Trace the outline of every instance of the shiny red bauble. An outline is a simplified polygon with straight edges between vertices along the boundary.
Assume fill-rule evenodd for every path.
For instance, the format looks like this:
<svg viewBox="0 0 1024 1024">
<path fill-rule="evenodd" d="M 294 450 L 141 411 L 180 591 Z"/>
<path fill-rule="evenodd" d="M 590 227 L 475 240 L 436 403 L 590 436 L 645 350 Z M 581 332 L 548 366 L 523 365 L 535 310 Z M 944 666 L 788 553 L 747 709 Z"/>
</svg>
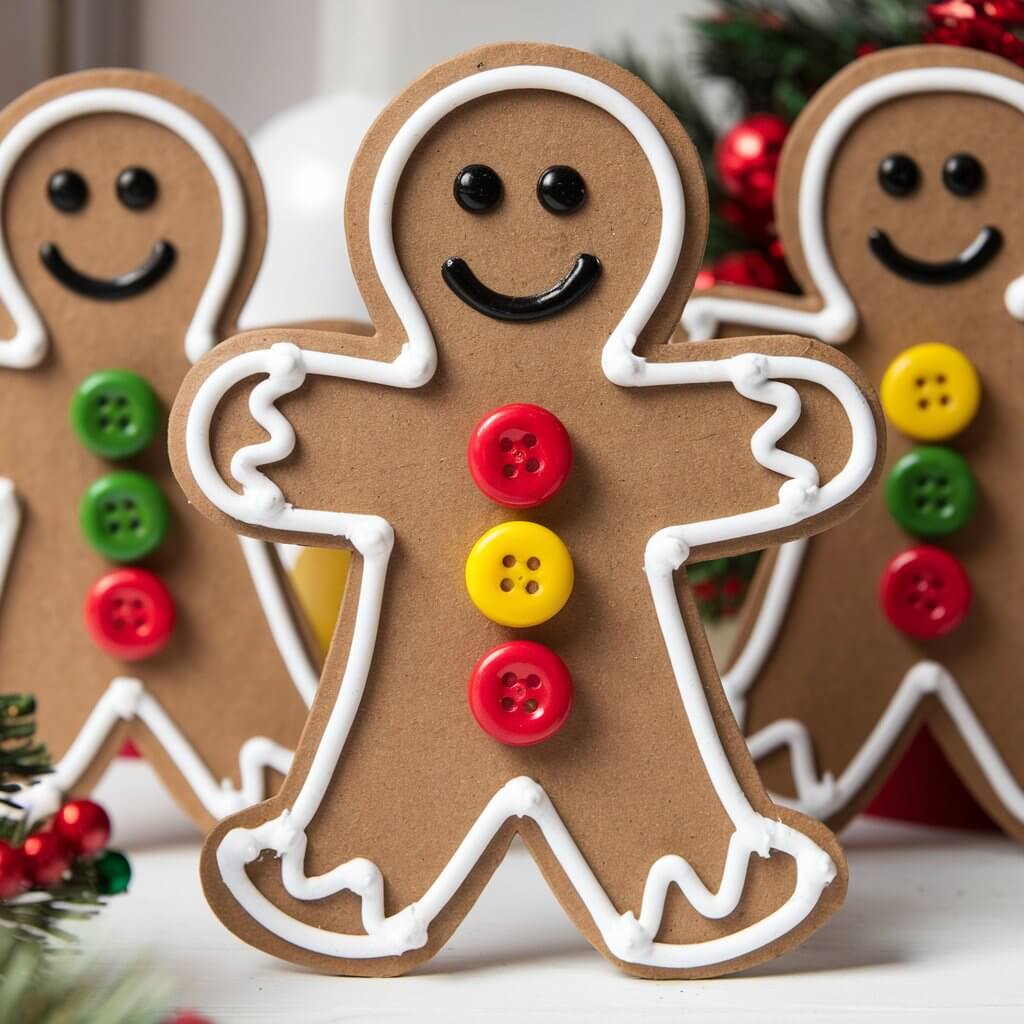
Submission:
<svg viewBox="0 0 1024 1024">
<path fill-rule="evenodd" d="M 21 851 L 7 843 L 0 841 L 0 900 L 11 899 L 29 887 L 30 883 L 27 865 Z"/>
<path fill-rule="evenodd" d="M 109 841 L 111 829 L 110 821 L 106 812 L 99 804 L 87 799 L 81 799 L 68 802 L 60 808 L 53 821 L 52 829 L 78 855 L 86 855 L 96 853 L 105 848 Z"/>
<path fill-rule="evenodd" d="M 787 122 L 777 115 L 766 113 L 756 113 L 742 120 L 723 136 L 716 146 L 714 157 L 718 180 L 726 193 L 751 208 L 768 209 L 773 203 L 777 172 L 782 146 L 789 129 Z"/>
<path fill-rule="evenodd" d="M 21 853 L 25 861 L 28 875 L 33 885 L 44 888 L 53 886 L 60 882 L 70 867 L 73 859 L 73 851 L 55 831 L 39 831 L 26 838 L 21 848 Z"/>
<path fill-rule="evenodd" d="M 710 268 L 716 284 L 732 284 L 771 290 L 779 290 L 784 287 L 785 279 L 779 265 L 756 249 L 725 254 Z"/>
</svg>

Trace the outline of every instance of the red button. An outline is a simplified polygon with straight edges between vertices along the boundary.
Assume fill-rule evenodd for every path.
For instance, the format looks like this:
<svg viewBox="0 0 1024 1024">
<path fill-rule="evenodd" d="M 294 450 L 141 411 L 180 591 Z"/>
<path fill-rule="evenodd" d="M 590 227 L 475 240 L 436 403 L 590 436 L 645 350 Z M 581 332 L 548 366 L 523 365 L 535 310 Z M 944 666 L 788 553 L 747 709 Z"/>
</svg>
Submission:
<svg viewBox="0 0 1024 1024">
<path fill-rule="evenodd" d="M 84 611 L 86 627 L 97 646 L 115 657 L 129 661 L 145 659 L 160 651 L 169 640 L 173 629 L 175 614 L 174 601 L 164 585 L 152 572 L 135 568 L 126 568 L 105 574 L 87 593 Z"/>
<path fill-rule="evenodd" d="M 573 693 L 571 675 L 562 660 L 546 646 L 530 641 L 513 641 L 494 648 L 475 665 L 469 681 L 468 697 L 471 710 L 480 727 L 496 740 L 509 745 L 524 746 L 539 743 L 555 734 L 564 723 L 572 707 Z"/>
<path fill-rule="evenodd" d="M 485 416 L 472 431 L 467 453 L 470 472 L 480 490 L 498 504 L 517 509 L 534 507 L 548 500 L 562 487 L 571 469 L 572 447 L 568 433 L 558 418 L 539 406 L 521 403 L 502 406 Z"/>
<path fill-rule="evenodd" d="M 910 636 L 920 639 L 929 639 L 949 633 L 962 623 L 969 610 L 972 594 L 969 578 L 958 560 L 947 552 L 933 546 L 919 546 L 903 552 L 891 560 L 884 570 L 880 583 L 880 599 L 884 612 L 895 627 Z"/>
</svg>

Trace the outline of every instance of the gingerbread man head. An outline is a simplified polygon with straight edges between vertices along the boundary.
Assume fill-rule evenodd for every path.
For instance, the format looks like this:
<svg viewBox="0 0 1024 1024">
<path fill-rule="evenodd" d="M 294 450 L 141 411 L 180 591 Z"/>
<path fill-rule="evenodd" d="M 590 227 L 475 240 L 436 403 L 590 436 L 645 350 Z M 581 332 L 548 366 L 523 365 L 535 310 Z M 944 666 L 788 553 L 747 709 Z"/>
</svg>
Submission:
<svg viewBox="0 0 1024 1024">
<path fill-rule="evenodd" d="M 1024 341 L 1024 215 L 1016 198 L 1019 152 L 1024 142 L 1024 73 L 999 58 L 945 46 L 888 51 L 857 62 L 822 89 L 794 125 L 784 151 L 779 186 L 778 220 L 781 239 L 806 294 L 794 298 L 726 288 L 693 299 L 683 316 L 692 336 L 704 336 L 721 322 L 807 332 L 844 347 L 879 387 L 890 436 L 885 488 L 841 535 L 790 548 L 766 566 L 750 623 L 753 639 L 725 680 L 737 708 L 747 707 L 746 727 L 772 787 L 837 825 L 867 803 L 924 718 L 975 795 L 1014 835 L 1024 835 L 1024 766 L 1017 734 L 1021 704 L 1012 685 L 1021 645 L 1014 602 L 1005 598 L 1006 580 L 1015 576 L 1015 478 L 1022 411 L 1016 372 L 1018 346 Z M 812 685 L 792 672 L 795 661 L 808 656 L 808 637 L 823 638 L 809 649 L 819 668 Z"/>
<path fill-rule="evenodd" d="M 172 483 L 165 451 L 165 416 L 187 367 L 229 330 L 256 271 L 266 232 L 260 180 L 243 141 L 221 116 L 197 97 L 161 77 L 131 71 L 91 71 L 46 82 L 14 102 L 0 116 L 0 361 L 4 398 L 0 419 L 0 581 L 0 673 L 8 689 L 30 690 L 39 700 L 41 734 L 59 761 L 56 773 L 25 798 L 41 814 L 56 790 L 87 790 L 128 735 L 153 762 L 185 807 L 204 824 L 263 794 L 267 767 L 283 771 L 305 711 L 289 668 L 311 696 L 316 677 L 283 595 L 269 550 L 201 529 Z"/>
<path fill-rule="evenodd" d="M 372 338 L 316 332 L 252 331 L 197 364 L 172 414 L 171 456 L 184 489 L 203 512 L 255 536 L 350 545 L 358 558 L 308 729 L 281 796 L 217 829 L 204 853 L 204 883 L 215 910 L 245 939 L 286 958 L 352 974 L 397 974 L 436 953 L 519 832 L 570 914 L 600 951 L 639 976 L 709 975 L 749 964 L 796 942 L 835 908 L 844 883 L 839 849 L 819 827 L 766 802 L 720 690 L 681 567 L 695 554 L 747 550 L 765 536 L 799 536 L 852 509 L 872 480 L 877 438 L 872 403 L 829 349 L 801 339 L 741 339 L 701 348 L 668 343 L 703 247 L 705 192 L 691 145 L 670 111 L 637 79 L 599 58 L 553 46 L 509 45 L 479 49 L 436 67 L 397 98 L 368 133 L 351 174 L 347 218 L 350 255 L 377 330 Z"/>
</svg>

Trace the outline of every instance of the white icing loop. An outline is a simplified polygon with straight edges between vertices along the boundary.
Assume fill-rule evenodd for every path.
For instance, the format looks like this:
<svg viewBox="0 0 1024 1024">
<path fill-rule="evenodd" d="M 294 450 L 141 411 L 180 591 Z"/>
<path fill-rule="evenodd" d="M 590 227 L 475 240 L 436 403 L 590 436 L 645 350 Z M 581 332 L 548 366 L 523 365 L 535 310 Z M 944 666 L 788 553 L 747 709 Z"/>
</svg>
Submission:
<svg viewBox="0 0 1024 1024">
<path fill-rule="evenodd" d="M 216 507 L 242 523 L 294 533 L 348 538 L 364 560 L 350 652 L 322 738 L 292 806 L 254 829 L 233 828 L 221 841 L 215 855 L 225 885 L 244 910 L 269 931 L 299 948 L 343 958 L 391 957 L 426 944 L 429 925 L 458 890 L 496 833 L 511 816 L 535 821 L 613 954 L 629 962 L 678 969 L 732 960 L 775 941 L 810 915 L 836 870 L 831 858 L 804 834 L 754 811 L 736 778 L 721 743 L 684 627 L 672 577 L 697 547 L 780 530 L 837 505 L 859 489 L 871 471 L 877 450 L 871 408 L 851 380 L 835 367 L 806 358 L 746 354 L 732 359 L 650 364 L 633 352 L 636 340 L 667 290 L 682 248 L 684 213 L 682 184 L 672 154 L 654 125 L 634 104 L 602 83 L 559 68 L 523 66 L 486 70 L 443 89 L 412 113 L 383 156 L 369 206 L 370 249 L 376 269 L 408 337 L 398 359 L 388 363 L 285 345 L 243 353 L 215 368 L 195 393 L 186 426 L 186 453 L 196 484 Z M 730 517 L 662 529 L 647 543 L 645 569 L 682 702 L 714 790 L 735 827 L 721 881 L 715 891 L 707 887 L 683 858 L 669 853 L 650 866 L 639 915 L 615 908 L 541 785 L 526 777 L 511 778 L 488 802 L 439 875 L 418 900 L 389 917 L 385 914 L 382 871 L 363 857 L 349 860 L 318 876 L 305 875 L 306 830 L 325 798 L 361 700 L 374 650 L 387 569 L 395 536 L 389 523 L 377 516 L 294 507 L 261 470 L 292 452 L 295 432 L 273 404 L 310 374 L 402 388 L 420 387 L 434 374 L 436 351 L 433 336 L 397 261 L 391 229 L 392 199 L 408 158 L 431 127 L 458 106 L 480 96 L 513 89 L 550 89 L 582 98 L 609 112 L 631 132 L 651 163 L 662 204 L 661 235 L 649 274 L 602 350 L 602 369 L 612 383 L 632 387 L 731 382 L 742 394 L 775 409 L 751 440 L 754 458 L 767 469 L 790 478 L 785 502 Z M 769 857 L 774 851 L 792 856 L 796 866 L 794 890 L 779 908 L 755 924 L 713 940 L 685 944 L 655 943 L 669 886 L 675 885 L 702 915 L 723 918 L 740 904 L 751 856 Z M 839 401 L 851 423 L 853 442 L 846 466 L 820 488 L 815 466 L 777 446 L 800 415 L 799 393 L 781 379 L 809 381 L 827 388 Z M 316 901 L 346 890 L 361 896 L 364 934 L 345 934 L 309 925 L 280 910 L 254 886 L 245 868 L 266 848 L 280 855 L 283 883 L 291 896 Z M 269 439 L 236 452 L 230 469 L 243 490 L 235 491 L 218 475 L 210 448 L 210 428 L 217 406 L 232 387 L 250 378 L 260 378 L 250 393 L 249 409 Z"/>
<path fill-rule="evenodd" d="M 692 298 L 683 311 L 682 324 L 693 342 L 713 338 L 723 323 L 805 334 L 837 345 L 850 340 L 858 327 L 858 314 L 852 299 L 839 277 L 828 248 L 824 220 L 824 202 L 829 170 L 840 144 L 854 124 L 873 109 L 892 100 L 923 93 L 962 93 L 994 99 L 1024 113 L 1024 84 L 1001 74 L 961 67 L 925 67 L 894 72 L 860 86 L 842 99 L 824 120 L 807 152 L 801 176 L 798 209 L 798 222 L 801 248 L 815 289 L 823 304 L 819 311 L 795 310 L 772 304 L 770 300 L 759 302 L 699 295 Z M 1024 322 L 1024 276 L 1017 276 L 1006 288 L 1004 300 L 1009 316 Z"/>
<path fill-rule="evenodd" d="M 238 273 L 245 245 L 246 206 L 237 170 L 217 139 L 196 117 L 170 102 L 146 92 L 122 88 L 95 88 L 65 94 L 30 111 L 0 140 L 0 197 L 4 194 L 12 171 L 26 150 L 47 132 L 72 119 L 98 113 L 121 113 L 146 119 L 174 132 L 193 148 L 209 170 L 218 191 L 221 209 L 221 241 L 215 262 L 183 341 L 188 360 L 195 362 L 216 343 L 219 318 Z M 0 366 L 23 369 L 38 365 L 46 354 L 48 341 L 45 325 L 15 272 L 0 221 L 0 303 L 7 308 L 16 325 L 14 338 L 0 342 Z"/>
</svg>

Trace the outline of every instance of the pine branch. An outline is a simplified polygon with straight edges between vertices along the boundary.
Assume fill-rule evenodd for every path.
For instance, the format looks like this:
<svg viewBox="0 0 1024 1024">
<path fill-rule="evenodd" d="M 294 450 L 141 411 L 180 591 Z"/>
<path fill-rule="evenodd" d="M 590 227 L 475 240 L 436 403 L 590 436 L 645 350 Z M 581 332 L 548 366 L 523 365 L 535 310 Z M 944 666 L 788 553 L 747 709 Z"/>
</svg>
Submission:
<svg viewBox="0 0 1024 1024">
<path fill-rule="evenodd" d="M 924 18 L 921 0 L 836 0 L 812 8 L 787 0 L 767 5 L 761 0 L 718 0 L 718 14 L 693 22 L 701 37 L 697 55 L 699 72 L 707 77 L 726 79 L 736 86 L 745 112 L 773 112 L 792 121 L 812 94 L 836 72 L 856 58 L 862 47 L 882 48 L 919 41 Z"/>
<path fill-rule="evenodd" d="M 107 978 L 97 978 L 91 962 L 63 954 L 60 964 L 54 964 L 35 943 L 18 942 L 12 935 L 0 932 L 0 1024 L 156 1024 L 168 1009 L 170 990 L 167 981 L 138 964 Z"/>
</svg>

